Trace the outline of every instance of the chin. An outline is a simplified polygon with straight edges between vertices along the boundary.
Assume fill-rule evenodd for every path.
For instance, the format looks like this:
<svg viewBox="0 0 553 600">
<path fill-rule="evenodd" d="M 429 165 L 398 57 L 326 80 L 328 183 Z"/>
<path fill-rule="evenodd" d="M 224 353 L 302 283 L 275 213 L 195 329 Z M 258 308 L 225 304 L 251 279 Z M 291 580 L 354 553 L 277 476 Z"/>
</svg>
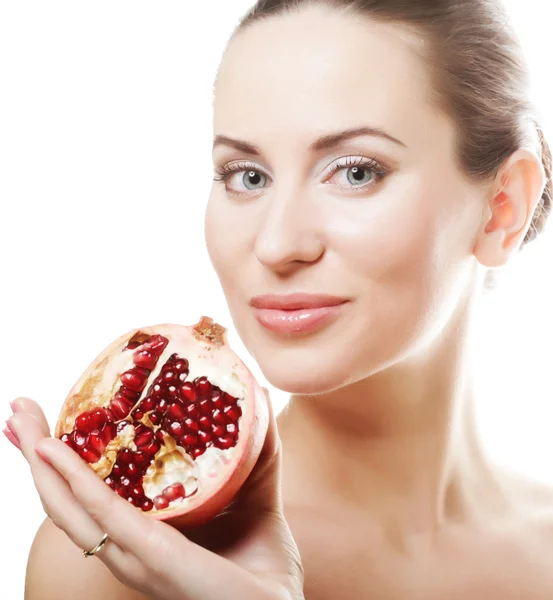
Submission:
<svg viewBox="0 0 553 600">
<path fill-rule="evenodd" d="M 335 356 L 330 353 L 319 352 L 311 350 L 311 351 L 286 357 L 285 352 L 261 353 L 255 353 L 256 360 L 264 376 L 272 386 L 287 393 L 299 395 L 313 395 L 327 393 L 344 386 L 351 382 L 352 365 L 345 362 L 338 363 Z"/>
</svg>

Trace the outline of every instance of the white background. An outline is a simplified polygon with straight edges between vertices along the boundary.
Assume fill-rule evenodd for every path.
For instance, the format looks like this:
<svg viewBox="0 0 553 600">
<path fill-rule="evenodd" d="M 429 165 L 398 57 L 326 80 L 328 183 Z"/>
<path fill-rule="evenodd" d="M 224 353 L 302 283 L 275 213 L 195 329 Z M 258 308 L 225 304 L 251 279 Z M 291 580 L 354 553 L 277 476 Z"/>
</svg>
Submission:
<svg viewBox="0 0 553 600">
<path fill-rule="evenodd" d="M 5 0 L 0 4 L 0 287 L 0 367 L 3 378 L 0 419 L 10 416 L 8 402 L 21 394 L 41 401 L 52 426 L 68 390 L 93 357 L 111 340 L 134 327 L 163 322 L 195 323 L 203 313 L 228 326 L 232 345 L 266 386 L 266 382 L 237 337 L 203 243 L 203 217 L 212 177 L 212 83 L 225 42 L 251 0 L 77 2 Z M 503 276 L 501 287 L 487 296 L 478 318 L 479 341 L 477 349 L 480 423 L 488 446 L 494 455 L 539 478 L 553 483 L 553 391 L 551 342 L 553 338 L 552 233 L 528 247 Z M 0 562 L 2 599 L 22 600 L 26 559 L 34 534 L 44 516 L 26 462 L 4 437 L 0 435 Z M 551 79 L 553 5 L 542 0 L 513 0 L 508 2 L 531 64 L 536 99 L 542 110 L 545 130 L 553 140 L 553 86 Z M 279 410 L 288 396 L 270 387 Z"/>
</svg>

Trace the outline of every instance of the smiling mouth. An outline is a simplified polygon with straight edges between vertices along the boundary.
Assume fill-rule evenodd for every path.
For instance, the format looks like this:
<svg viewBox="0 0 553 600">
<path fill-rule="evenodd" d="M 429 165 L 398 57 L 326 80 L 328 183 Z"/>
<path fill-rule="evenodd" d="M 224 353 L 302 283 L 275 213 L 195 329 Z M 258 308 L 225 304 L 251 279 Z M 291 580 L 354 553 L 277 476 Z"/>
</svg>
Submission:
<svg viewBox="0 0 553 600">
<path fill-rule="evenodd" d="M 285 309 L 265 308 L 253 308 L 254 315 L 259 323 L 265 328 L 275 333 L 283 334 L 312 333 L 320 330 L 330 323 L 341 314 L 346 303 L 346 302 L 332 306 L 326 306 L 310 308 L 289 308 Z"/>
</svg>

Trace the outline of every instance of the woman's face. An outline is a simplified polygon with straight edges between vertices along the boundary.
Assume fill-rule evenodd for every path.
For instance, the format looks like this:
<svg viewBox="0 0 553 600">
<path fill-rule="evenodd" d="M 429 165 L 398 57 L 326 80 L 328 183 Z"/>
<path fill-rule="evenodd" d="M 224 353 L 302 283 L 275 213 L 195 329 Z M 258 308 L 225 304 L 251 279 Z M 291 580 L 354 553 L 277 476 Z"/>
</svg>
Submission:
<svg viewBox="0 0 553 600">
<path fill-rule="evenodd" d="M 482 218 L 482 194 L 460 174 L 453 160 L 454 132 L 452 122 L 430 105 L 430 80 L 418 53 L 425 42 L 399 26 L 380 24 L 310 8 L 296 14 L 272 18 L 241 33 L 230 45 L 221 65 L 214 104 L 214 133 L 257 146 L 259 155 L 221 143 L 214 148 L 214 168 L 237 167 L 225 182 L 214 181 L 207 208 L 205 229 L 208 252 L 221 282 L 236 329 L 270 383 L 285 391 L 300 394 L 324 392 L 358 381 L 416 352 L 437 335 L 459 305 L 462 294 L 473 284 L 476 262 L 471 250 Z M 348 299 L 334 319 L 315 332 L 289 334 L 277 333 L 261 326 L 249 301 L 254 295 L 296 293 L 332 294 Z M 377 128 L 399 141 L 375 135 L 362 135 L 314 150 L 309 147 L 322 136 L 360 127 Z"/>
</svg>

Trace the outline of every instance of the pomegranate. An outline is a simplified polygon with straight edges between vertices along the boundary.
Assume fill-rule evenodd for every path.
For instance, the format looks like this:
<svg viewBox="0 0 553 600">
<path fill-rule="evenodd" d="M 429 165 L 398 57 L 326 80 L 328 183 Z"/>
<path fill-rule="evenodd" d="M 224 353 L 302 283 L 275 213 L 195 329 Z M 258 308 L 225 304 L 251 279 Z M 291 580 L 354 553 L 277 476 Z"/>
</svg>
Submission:
<svg viewBox="0 0 553 600">
<path fill-rule="evenodd" d="M 133 330 L 117 339 L 96 358 L 73 387 L 64 403 L 55 428 L 55 435 L 80 455 L 106 484 L 135 507 L 154 517 L 176 526 L 195 526 L 205 523 L 227 507 L 252 470 L 262 448 L 268 425 L 268 409 L 264 392 L 246 366 L 228 346 L 225 328 L 204 316 L 193 326 L 166 324 Z"/>
</svg>

